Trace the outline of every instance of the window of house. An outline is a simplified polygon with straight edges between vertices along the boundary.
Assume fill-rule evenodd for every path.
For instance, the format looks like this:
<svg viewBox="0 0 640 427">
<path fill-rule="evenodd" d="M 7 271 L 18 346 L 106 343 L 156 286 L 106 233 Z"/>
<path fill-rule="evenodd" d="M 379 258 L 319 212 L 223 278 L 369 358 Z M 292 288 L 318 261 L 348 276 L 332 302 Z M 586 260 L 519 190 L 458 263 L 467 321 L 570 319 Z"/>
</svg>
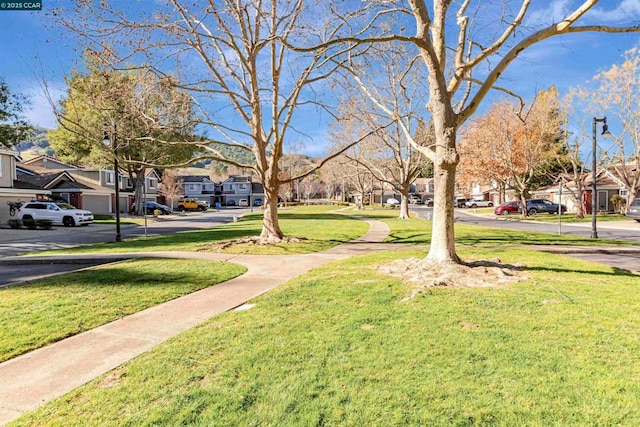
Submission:
<svg viewBox="0 0 640 427">
<path fill-rule="evenodd" d="M 149 188 L 151 189 L 155 189 L 157 185 L 157 180 L 154 178 L 150 178 L 149 181 Z"/>
<path fill-rule="evenodd" d="M 246 184 L 239 184 L 239 189 L 242 190 L 246 190 L 247 188 Z"/>
<path fill-rule="evenodd" d="M 114 173 L 112 172 L 106 172 L 106 183 L 109 184 L 114 184 Z"/>
<path fill-rule="evenodd" d="M 196 185 L 194 184 L 189 184 L 189 190 L 192 191 L 196 191 Z"/>
<path fill-rule="evenodd" d="M 133 187 L 132 182 L 133 181 L 129 178 L 126 178 L 125 184 L 126 182 L 126 188 L 130 188 Z"/>
</svg>

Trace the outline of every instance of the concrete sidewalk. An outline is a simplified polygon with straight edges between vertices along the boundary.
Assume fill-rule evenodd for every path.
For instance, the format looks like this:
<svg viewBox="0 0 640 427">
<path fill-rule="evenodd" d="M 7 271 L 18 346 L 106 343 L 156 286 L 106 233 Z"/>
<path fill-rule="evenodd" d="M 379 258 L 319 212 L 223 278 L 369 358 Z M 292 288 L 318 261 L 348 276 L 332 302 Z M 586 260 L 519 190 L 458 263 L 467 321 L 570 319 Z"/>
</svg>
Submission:
<svg viewBox="0 0 640 427">
<path fill-rule="evenodd" d="M 203 322 L 220 313 L 235 308 L 289 280 L 323 264 L 361 254 L 388 248 L 387 244 L 382 243 L 389 234 L 389 227 L 383 222 L 365 219 L 370 225 L 370 230 L 360 238 L 323 252 L 303 255 L 275 256 L 261 256 L 184 252 L 174 252 L 118 255 L 118 260 L 122 257 L 154 257 L 191 258 L 228 261 L 245 266 L 248 270 L 244 275 L 225 282 L 150 308 L 102 326 L 33 351 L 0 364 L 0 424 L 4 424 L 53 400 L 149 350 L 166 340 Z M 31 257 L 31 262 L 52 262 L 57 257 Z M 89 256 L 82 255 L 74 258 L 86 260 Z"/>
</svg>

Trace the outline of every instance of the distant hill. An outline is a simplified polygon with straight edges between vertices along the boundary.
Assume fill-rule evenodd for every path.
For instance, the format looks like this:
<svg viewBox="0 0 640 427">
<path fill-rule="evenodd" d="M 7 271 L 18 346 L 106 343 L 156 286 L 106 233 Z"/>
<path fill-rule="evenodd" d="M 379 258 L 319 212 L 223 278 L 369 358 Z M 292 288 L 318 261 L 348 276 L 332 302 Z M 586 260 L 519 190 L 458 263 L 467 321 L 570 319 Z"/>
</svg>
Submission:
<svg viewBox="0 0 640 427">
<path fill-rule="evenodd" d="M 53 149 L 50 147 L 50 143 L 47 139 L 47 133 L 50 129 L 39 127 L 35 127 L 34 130 L 35 135 L 31 140 L 22 142 L 16 147 L 20 152 L 21 157 L 26 160 L 41 155 L 47 155 L 52 156 L 55 154 Z"/>
<path fill-rule="evenodd" d="M 55 156 L 55 152 L 47 139 L 47 133 L 50 129 L 39 127 L 34 127 L 34 136 L 31 140 L 21 142 L 17 147 L 22 158 L 26 160 L 42 155 Z M 190 167 L 180 171 L 181 174 L 190 175 L 209 175 L 211 171 L 226 174 L 228 165 L 210 160 L 206 160 L 195 163 Z M 241 163 L 253 163 L 254 156 L 251 152 L 235 147 L 220 146 L 219 149 L 225 156 Z"/>
</svg>

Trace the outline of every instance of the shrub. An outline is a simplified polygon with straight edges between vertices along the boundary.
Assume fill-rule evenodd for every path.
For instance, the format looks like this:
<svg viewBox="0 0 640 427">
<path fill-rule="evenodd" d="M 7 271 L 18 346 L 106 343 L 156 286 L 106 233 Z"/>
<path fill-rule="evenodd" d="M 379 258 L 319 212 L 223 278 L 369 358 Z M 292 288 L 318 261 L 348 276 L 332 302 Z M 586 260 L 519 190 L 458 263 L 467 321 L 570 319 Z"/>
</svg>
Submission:
<svg viewBox="0 0 640 427">
<path fill-rule="evenodd" d="M 611 201 L 615 212 L 620 214 L 624 214 L 626 209 L 626 199 L 623 197 L 619 195 L 614 195 L 611 197 Z"/>
</svg>

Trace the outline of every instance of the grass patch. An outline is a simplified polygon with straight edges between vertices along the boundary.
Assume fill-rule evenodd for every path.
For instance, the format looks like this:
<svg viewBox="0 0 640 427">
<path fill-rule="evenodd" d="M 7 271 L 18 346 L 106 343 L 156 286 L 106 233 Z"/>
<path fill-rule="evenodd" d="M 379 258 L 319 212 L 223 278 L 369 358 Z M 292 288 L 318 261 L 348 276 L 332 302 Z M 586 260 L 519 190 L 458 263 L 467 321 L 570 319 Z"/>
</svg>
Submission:
<svg viewBox="0 0 640 427">
<path fill-rule="evenodd" d="M 514 246 L 527 245 L 599 246 L 640 246 L 640 243 L 610 239 L 593 239 L 585 237 L 536 232 L 523 231 L 512 229 L 493 228 L 461 224 L 455 224 L 455 240 L 458 245 L 490 246 L 501 245 L 510 245 Z M 360 212 L 361 215 L 380 220 L 388 224 L 392 231 L 386 241 L 390 243 L 417 244 L 429 244 L 431 240 L 431 221 L 419 219 L 399 220 L 396 216 L 384 210 L 365 210 Z"/>
<path fill-rule="evenodd" d="M 540 214 L 532 215 L 525 217 L 519 215 L 514 217 L 516 218 L 531 221 L 550 223 L 558 223 L 558 215 Z M 575 214 L 562 214 L 562 223 L 591 223 L 592 219 L 591 214 L 585 214 L 583 218 L 577 218 Z M 626 216 L 619 214 L 598 213 L 597 217 L 597 221 L 600 222 L 623 221 L 630 221 Z"/>
<path fill-rule="evenodd" d="M 411 290 L 398 280 L 377 273 L 372 267 L 401 257 L 424 256 L 424 252 L 395 251 L 354 258 L 322 267 L 254 300 L 256 307 L 247 311 L 226 313 L 173 339 L 116 370 L 18 420 L 14 425 L 381 425 L 496 425 L 503 426 L 526 425 L 640 425 L 637 401 L 640 391 L 640 338 L 634 325 L 640 324 L 638 278 L 612 268 L 561 256 L 516 249 L 460 249 L 464 259 L 501 258 L 504 262 L 524 264 L 528 281 L 500 288 L 453 289 L 435 288 L 409 302 L 399 302 Z"/>
<path fill-rule="evenodd" d="M 28 284 L 0 289 L 0 362 L 75 334 L 91 329 L 122 317 L 175 298 L 230 279 L 244 273 L 246 268 L 230 263 L 189 260 L 135 260 L 102 266 L 97 268 L 35 281 Z"/>
<path fill-rule="evenodd" d="M 279 218 L 282 231 L 288 236 L 306 239 L 298 243 L 291 243 L 267 246 L 237 245 L 228 248 L 223 252 L 232 253 L 269 254 L 278 255 L 310 253 L 325 250 L 360 236 L 368 230 L 368 224 L 360 220 L 330 212 L 337 208 L 334 206 L 303 206 L 294 208 L 280 210 Z M 113 253 L 151 251 L 192 251 L 199 250 L 209 243 L 251 236 L 258 236 L 262 229 L 262 213 L 258 212 L 243 216 L 239 222 L 227 224 L 204 230 L 188 231 L 165 235 L 126 239 L 120 243 L 105 243 L 69 249 L 45 252 L 53 254 L 74 253 Z"/>
</svg>

